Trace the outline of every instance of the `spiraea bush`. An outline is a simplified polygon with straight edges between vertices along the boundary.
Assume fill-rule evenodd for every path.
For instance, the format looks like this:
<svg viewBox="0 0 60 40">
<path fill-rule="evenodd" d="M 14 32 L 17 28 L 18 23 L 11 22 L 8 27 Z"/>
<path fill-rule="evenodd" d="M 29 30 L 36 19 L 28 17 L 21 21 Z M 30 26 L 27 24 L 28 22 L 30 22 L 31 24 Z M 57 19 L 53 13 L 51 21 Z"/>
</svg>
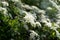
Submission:
<svg viewBox="0 0 60 40">
<path fill-rule="evenodd" d="M 0 40 L 60 40 L 60 0 L 0 0 Z"/>
</svg>

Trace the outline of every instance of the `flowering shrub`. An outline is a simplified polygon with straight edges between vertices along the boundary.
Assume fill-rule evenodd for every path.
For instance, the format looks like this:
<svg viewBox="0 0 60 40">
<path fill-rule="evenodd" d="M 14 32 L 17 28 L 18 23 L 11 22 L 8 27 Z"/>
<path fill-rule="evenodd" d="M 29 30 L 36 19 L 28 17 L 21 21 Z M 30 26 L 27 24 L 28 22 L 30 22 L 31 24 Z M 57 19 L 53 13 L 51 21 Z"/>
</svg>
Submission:
<svg viewBox="0 0 60 40">
<path fill-rule="evenodd" d="M 0 0 L 0 40 L 60 40 L 60 0 Z"/>
</svg>

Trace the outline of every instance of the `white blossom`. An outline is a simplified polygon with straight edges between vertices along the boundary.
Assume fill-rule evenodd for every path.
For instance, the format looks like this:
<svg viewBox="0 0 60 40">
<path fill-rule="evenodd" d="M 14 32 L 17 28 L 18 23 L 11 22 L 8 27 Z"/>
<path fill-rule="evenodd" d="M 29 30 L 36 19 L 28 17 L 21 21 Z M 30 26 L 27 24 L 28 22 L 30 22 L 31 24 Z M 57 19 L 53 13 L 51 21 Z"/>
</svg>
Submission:
<svg viewBox="0 0 60 40">
<path fill-rule="evenodd" d="M 26 13 L 25 17 L 23 18 L 25 19 L 27 23 L 31 23 L 31 25 L 35 27 L 35 25 L 36 25 L 34 21 L 35 19 L 31 13 Z"/>
<path fill-rule="evenodd" d="M 55 23 L 54 26 L 58 28 L 59 28 L 59 25 Z"/>
<path fill-rule="evenodd" d="M 39 8 L 35 6 L 32 6 L 33 9 L 38 10 L 39 10 Z"/>
<path fill-rule="evenodd" d="M 3 6 L 9 6 L 8 2 L 3 1 L 3 3 L 2 1 Z"/>
<path fill-rule="evenodd" d="M 5 8 L 3 8 L 4 12 L 5 15 L 7 13 L 7 9 Z"/>
<path fill-rule="evenodd" d="M 36 25 L 41 27 L 41 24 L 38 22 L 36 22 Z"/>
<path fill-rule="evenodd" d="M 60 28 L 58 24 L 54 23 L 54 26 L 50 28 L 52 29 L 55 30 L 58 28 Z"/>
<path fill-rule="evenodd" d="M 33 40 L 39 40 L 39 35 L 35 32 L 32 30 L 30 30 L 31 34 L 30 32 L 30 38 L 29 36 L 30 40 L 34 39 Z M 36 38 L 37 36 L 37 39 Z"/>
<path fill-rule="evenodd" d="M 22 5 L 21 4 L 22 8 L 29 10 L 32 10 L 32 8 L 28 5 Z"/>
<path fill-rule="evenodd" d="M 60 24 L 60 20 L 57 20 L 56 24 Z"/>
<path fill-rule="evenodd" d="M 60 40 L 60 33 L 56 30 L 55 29 L 56 33 L 56 35 Z"/>
<path fill-rule="evenodd" d="M 26 21 L 26 22 L 30 22 L 35 20 L 35 18 L 31 15 L 33 14 L 27 13 L 24 18 Z"/>
<path fill-rule="evenodd" d="M 0 11 L 3 11 L 3 14 L 6 14 L 7 13 L 7 9 L 2 7 L 0 7 Z"/>
<path fill-rule="evenodd" d="M 39 10 L 39 13 L 44 14 L 45 14 L 45 11 L 43 10 Z"/>
<path fill-rule="evenodd" d="M 47 7 L 47 10 L 52 10 L 52 8 L 51 7 Z"/>
<path fill-rule="evenodd" d="M 14 2 L 19 2 L 19 0 L 11 0 Z"/>
<path fill-rule="evenodd" d="M 52 24 L 49 22 L 48 21 L 45 25 L 45 26 L 52 27 Z"/>
<path fill-rule="evenodd" d="M 60 10 L 58 6 L 54 1 L 50 0 L 49 1 L 59 12 Z"/>
<path fill-rule="evenodd" d="M 43 23 L 47 23 L 47 21 L 42 19 L 41 22 Z"/>
</svg>

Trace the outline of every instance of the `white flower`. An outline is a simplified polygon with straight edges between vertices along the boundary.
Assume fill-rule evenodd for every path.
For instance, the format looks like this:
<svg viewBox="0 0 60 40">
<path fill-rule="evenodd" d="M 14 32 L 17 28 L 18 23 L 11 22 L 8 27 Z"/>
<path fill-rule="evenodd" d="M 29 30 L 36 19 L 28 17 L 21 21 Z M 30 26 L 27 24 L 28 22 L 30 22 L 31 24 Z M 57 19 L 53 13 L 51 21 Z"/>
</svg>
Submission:
<svg viewBox="0 0 60 40">
<path fill-rule="evenodd" d="M 42 10 L 37 11 L 42 14 L 45 14 L 45 12 L 46 11 Z"/>
<path fill-rule="evenodd" d="M 60 33 L 56 30 L 55 29 L 56 33 L 56 35 L 60 40 Z"/>
<path fill-rule="evenodd" d="M 55 16 L 59 19 L 60 19 L 60 13 Z"/>
<path fill-rule="evenodd" d="M 35 27 L 35 25 L 36 25 L 34 21 L 35 19 L 31 13 L 24 12 L 26 13 L 26 14 L 24 18 L 27 23 L 31 23 L 31 25 Z"/>
<path fill-rule="evenodd" d="M 25 22 L 32 24 L 30 25 L 34 27 L 39 26 L 41 27 L 41 24 L 39 22 L 35 22 L 35 20 L 36 20 L 34 16 L 30 13 L 25 12 L 26 14 L 24 18 L 25 20 Z"/>
<path fill-rule="evenodd" d="M 34 39 L 32 40 L 39 40 L 39 35 L 35 32 L 32 30 L 30 30 L 31 34 L 30 32 L 30 40 Z M 37 36 L 37 39 L 36 38 Z"/>
<path fill-rule="evenodd" d="M 60 28 L 58 24 L 54 23 L 54 26 L 50 28 L 54 30 L 56 30 L 54 29 Z"/>
<path fill-rule="evenodd" d="M 59 25 L 55 23 L 54 26 L 58 28 L 59 28 Z"/>
<path fill-rule="evenodd" d="M 45 19 L 41 19 L 42 24 L 43 23 L 47 23 L 47 22 Z"/>
<path fill-rule="evenodd" d="M 7 13 L 7 9 L 5 8 L 3 8 L 4 12 L 5 15 Z"/>
<path fill-rule="evenodd" d="M 22 8 L 29 10 L 32 10 L 32 8 L 28 5 L 22 5 L 21 4 Z"/>
<path fill-rule="evenodd" d="M 49 1 L 53 6 L 54 7 L 59 11 L 60 11 L 59 7 L 54 1 L 50 0 Z"/>
<path fill-rule="evenodd" d="M 50 29 L 55 30 L 59 27 L 55 27 L 53 26 L 51 27 L 50 28 Z"/>
<path fill-rule="evenodd" d="M 57 20 L 56 24 L 60 24 L 60 20 Z"/>
<path fill-rule="evenodd" d="M 42 14 L 40 15 L 41 17 L 41 19 L 45 19 L 46 21 L 46 16 Z"/>
<path fill-rule="evenodd" d="M 32 8 L 35 12 L 41 14 L 39 13 L 44 14 L 45 14 L 45 11 L 44 10 L 40 10 L 38 7 L 34 6 L 32 6 Z"/>
<path fill-rule="evenodd" d="M 38 22 L 36 22 L 36 25 L 41 27 L 41 24 Z"/>
<path fill-rule="evenodd" d="M 49 22 L 48 21 L 45 25 L 45 26 L 52 27 L 52 24 Z"/>
<path fill-rule="evenodd" d="M 52 8 L 51 7 L 47 7 L 47 10 L 52 10 Z"/>
<path fill-rule="evenodd" d="M 19 0 L 11 0 L 14 2 L 19 2 Z"/>
<path fill-rule="evenodd" d="M 31 25 L 35 28 L 36 27 L 36 23 L 33 21 L 31 21 Z"/>
<path fill-rule="evenodd" d="M 31 37 L 33 35 L 34 36 L 35 35 L 39 35 L 37 33 L 32 30 L 30 30 L 31 34 L 30 32 Z"/>
<path fill-rule="evenodd" d="M 4 1 L 3 3 L 2 1 L 3 6 L 9 6 L 9 4 L 8 3 Z"/>
<path fill-rule="evenodd" d="M 33 9 L 38 10 L 39 10 L 39 8 L 35 6 L 32 6 Z"/>
<path fill-rule="evenodd" d="M 35 18 L 31 15 L 33 14 L 27 13 L 24 18 L 26 21 L 26 22 L 30 22 L 35 20 Z"/>
<path fill-rule="evenodd" d="M 5 8 L 0 7 L 0 11 L 3 11 L 3 14 L 6 14 L 7 13 L 7 9 Z"/>
<path fill-rule="evenodd" d="M 2 13 L 6 14 L 7 13 L 7 9 L 6 8 L 2 8 L 4 12 Z"/>
</svg>

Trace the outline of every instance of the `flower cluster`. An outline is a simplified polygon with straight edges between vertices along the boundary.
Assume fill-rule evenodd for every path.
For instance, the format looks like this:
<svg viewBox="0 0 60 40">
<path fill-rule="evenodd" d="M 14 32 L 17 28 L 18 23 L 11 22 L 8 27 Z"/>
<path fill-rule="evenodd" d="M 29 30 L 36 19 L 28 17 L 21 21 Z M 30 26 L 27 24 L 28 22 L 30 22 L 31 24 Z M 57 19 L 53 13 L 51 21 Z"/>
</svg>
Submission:
<svg viewBox="0 0 60 40">
<path fill-rule="evenodd" d="M 36 19 L 35 18 L 31 13 L 27 12 L 26 13 L 26 14 L 24 18 L 25 19 L 27 23 L 32 23 L 30 24 L 34 27 L 36 27 L 36 25 L 41 27 L 41 24 L 39 22 L 35 22 Z"/>
</svg>

